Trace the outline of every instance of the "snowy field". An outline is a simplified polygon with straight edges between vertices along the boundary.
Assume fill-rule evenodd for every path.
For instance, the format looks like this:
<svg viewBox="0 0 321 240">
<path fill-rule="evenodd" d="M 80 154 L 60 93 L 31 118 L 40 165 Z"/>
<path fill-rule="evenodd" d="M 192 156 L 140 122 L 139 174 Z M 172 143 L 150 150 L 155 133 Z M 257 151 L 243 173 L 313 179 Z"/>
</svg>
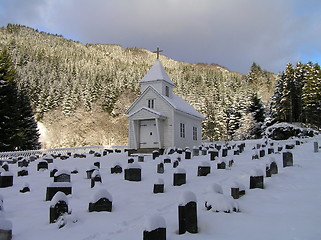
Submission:
<svg viewBox="0 0 321 240">
<path fill-rule="evenodd" d="M 230 150 L 225 160 L 233 160 L 235 165 L 226 169 L 217 169 L 216 165 L 222 158 L 210 161 L 209 155 L 201 156 L 196 156 L 189 160 L 184 160 L 184 154 L 178 167 L 185 169 L 187 177 L 186 185 L 178 186 L 173 186 L 173 173 L 178 170 L 171 166 L 178 154 L 171 155 L 172 163 L 165 163 L 165 171 L 162 175 L 156 172 L 156 165 L 163 160 L 163 156 L 153 161 L 151 156 L 145 156 L 144 162 L 139 162 L 142 170 L 142 182 L 133 182 L 124 180 L 124 174 L 111 174 L 109 169 L 119 162 L 124 169 L 128 166 L 126 153 L 112 153 L 102 157 L 97 157 L 87 154 L 87 158 L 70 158 L 66 160 L 54 159 L 54 162 L 49 164 L 49 170 L 37 171 L 37 161 L 31 162 L 28 167 L 29 176 L 17 177 L 18 164 L 9 164 L 10 171 L 14 174 L 13 187 L 1 188 L 0 194 L 3 198 L 3 210 L 0 215 L 11 221 L 13 225 L 13 240 L 34 240 L 38 239 L 55 240 L 59 239 L 80 240 L 109 240 L 142 239 L 147 217 L 153 215 L 162 216 L 165 220 L 167 228 L 167 239 L 172 240 L 178 239 L 191 240 L 201 239 L 230 240 L 240 239 L 245 240 L 269 240 L 273 239 L 292 240 L 321 240 L 321 152 L 314 153 L 313 142 L 321 140 L 318 136 L 317 138 L 300 140 L 304 143 L 290 150 L 293 154 L 294 166 L 282 168 L 282 153 L 268 154 L 256 160 L 252 160 L 253 147 L 262 141 L 246 141 L 245 151 L 239 155 L 233 155 L 234 150 Z M 49 177 L 50 171 L 54 167 L 71 171 L 78 168 L 79 174 L 71 174 L 72 194 L 67 196 L 69 209 L 73 211 L 66 219 L 66 224 L 63 228 L 59 228 L 57 223 L 49 224 L 49 213 L 50 201 L 45 201 L 47 186 L 54 181 Z M 199 233 L 178 235 L 178 207 L 182 194 L 186 191 L 192 191 L 197 196 L 198 227 Z M 226 197 L 230 196 L 230 189 L 236 181 L 245 186 L 246 194 L 237 200 L 233 199 L 240 208 L 240 212 L 234 212 L 230 213 L 207 211 L 204 205 L 206 201 L 212 201 L 217 194 L 210 187 L 215 183 L 221 186 Z M 88 212 L 88 205 L 99 187 L 104 187 L 113 197 L 113 207 L 112 212 Z M 265 174 L 265 168 L 271 157 L 275 158 L 278 165 L 279 173 L 268 178 L 264 177 L 264 189 L 249 189 L 250 174 L 257 169 L 261 169 Z M 101 165 L 102 186 L 91 187 L 90 180 L 86 178 L 86 171 L 95 161 L 99 161 Z M 197 176 L 198 165 L 205 161 L 211 166 L 211 173 L 206 176 Z M 153 194 L 153 184 L 157 182 L 161 177 L 165 184 L 165 193 Z M 30 185 L 31 192 L 23 193 L 18 192 L 26 182 Z M 287 143 L 296 143 L 292 141 L 274 142 L 273 148 L 277 151 L 278 146 L 283 146 Z"/>
</svg>

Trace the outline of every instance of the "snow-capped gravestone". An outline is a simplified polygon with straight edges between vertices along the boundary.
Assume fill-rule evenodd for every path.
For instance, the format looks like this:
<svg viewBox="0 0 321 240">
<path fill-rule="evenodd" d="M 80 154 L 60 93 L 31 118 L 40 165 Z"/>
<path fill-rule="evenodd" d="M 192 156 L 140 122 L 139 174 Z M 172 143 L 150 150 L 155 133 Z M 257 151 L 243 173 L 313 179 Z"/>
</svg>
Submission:
<svg viewBox="0 0 321 240">
<path fill-rule="evenodd" d="M 20 190 L 20 193 L 23 193 L 30 192 L 30 188 L 28 183 L 24 183 L 24 184 Z"/>
<path fill-rule="evenodd" d="M 217 164 L 217 169 L 226 169 L 226 164 L 224 160 L 222 160 L 218 163 Z"/>
<path fill-rule="evenodd" d="M 13 174 L 9 171 L 0 171 L 0 188 L 4 188 L 13 186 Z"/>
<path fill-rule="evenodd" d="M 19 168 L 20 167 L 28 167 L 29 163 L 25 158 L 23 159 L 22 159 L 17 162 Z"/>
<path fill-rule="evenodd" d="M 286 152 L 283 152 L 283 167 L 286 167 L 293 166 L 293 156 L 292 152 L 288 152 L 290 151 Z"/>
<path fill-rule="evenodd" d="M 163 179 L 161 179 L 159 178 L 155 184 L 154 182 L 153 193 L 157 194 L 155 193 L 164 193 L 164 183 Z"/>
<path fill-rule="evenodd" d="M 166 226 L 165 219 L 162 217 L 157 215 L 153 215 L 153 216 L 148 217 L 145 222 L 145 227 L 143 233 L 143 240 L 166 240 Z"/>
<path fill-rule="evenodd" d="M 196 196 L 193 192 L 189 191 L 185 191 L 181 196 L 180 202 L 178 208 L 178 216 L 179 234 L 183 234 L 187 232 L 192 233 L 197 233 L 198 231 L 197 218 L 197 201 Z"/>
<path fill-rule="evenodd" d="M 112 200 L 113 202 L 112 195 L 105 189 L 101 189 L 103 188 L 99 189 L 98 189 L 94 195 L 90 203 L 89 204 L 88 211 L 91 212 L 95 211 L 98 212 L 104 211 L 111 212 L 112 210 Z"/>
<path fill-rule="evenodd" d="M 68 213 L 68 200 L 66 196 L 63 192 L 58 191 L 54 196 L 51 201 L 49 213 L 49 222 L 52 223 L 56 222 L 59 217 L 63 215 Z"/>
<path fill-rule="evenodd" d="M 8 162 L 3 162 L 1 166 L 2 167 L 4 171 L 9 171 L 9 167 Z"/>
<path fill-rule="evenodd" d="M 274 148 L 268 148 L 268 154 L 270 154 L 274 153 Z"/>
<path fill-rule="evenodd" d="M 27 176 L 28 174 L 28 168 L 26 167 L 21 167 L 19 171 L 17 172 L 17 176 Z"/>
<path fill-rule="evenodd" d="M 191 159 L 191 154 L 192 154 L 190 149 L 186 149 L 185 152 L 185 159 Z"/>
<path fill-rule="evenodd" d="M 130 158 L 127 160 L 128 164 L 134 163 L 134 158 Z"/>
<path fill-rule="evenodd" d="M 206 196 L 205 206 L 208 211 L 210 210 L 213 212 L 222 212 L 226 213 L 239 212 L 239 207 L 237 203 L 231 196 L 227 196 L 223 194 L 214 192 L 210 193 Z"/>
<path fill-rule="evenodd" d="M 131 163 L 130 165 L 129 163 L 127 169 L 125 169 L 124 179 L 130 181 L 141 181 L 141 166 L 137 163 Z"/>
<path fill-rule="evenodd" d="M 96 170 L 92 173 L 91 180 L 91 188 L 92 188 L 94 187 L 96 182 L 98 182 L 102 183 L 101 175 L 99 171 L 100 170 Z"/>
<path fill-rule="evenodd" d="M 211 166 L 209 162 L 205 161 L 203 161 L 198 167 L 198 171 L 197 176 L 207 176 L 211 171 Z"/>
<path fill-rule="evenodd" d="M 99 170 L 97 166 L 90 166 L 88 170 L 86 172 L 87 179 L 91 179 L 92 174 L 95 170 Z"/>
<path fill-rule="evenodd" d="M 193 156 L 199 156 L 199 148 L 196 146 L 194 146 L 193 149 Z"/>
<path fill-rule="evenodd" d="M 186 173 L 185 169 L 181 168 L 176 168 L 176 170 L 174 174 L 173 175 L 173 185 L 176 186 L 180 186 L 184 184 L 186 184 Z"/>
<path fill-rule="evenodd" d="M 250 178 L 250 189 L 258 188 L 263 189 L 264 189 L 264 175 L 263 171 L 259 169 L 256 169 L 252 171 Z"/>
<path fill-rule="evenodd" d="M 122 168 L 120 163 L 116 163 L 111 169 L 111 174 L 115 174 L 122 173 Z"/>
<path fill-rule="evenodd" d="M 272 160 L 270 164 L 270 170 L 271 174 L 278 174 L 278 167 L 276 162 L 274 161 L 276 160 Z"/>
<path fill-rule="evenodd" d="M 228 154 L 228 149 L 226 148 L 222 148 L 222 157 L 226 157 Z"/>
<path fill-rule="evenodd" d="M 0 239 L 3 240 L 11 240 L 12 238 L 12 222 L 4 218 L 1 218 L 0 216 Z"/>
<path fill-rule="evenodd" d="M 265 150 L 263 149 L 262 148 L 259 152 L 259 157 L 261 158 L 265 156 Z"/>
<path fill-rule="evenodd" d="M 245 186 L 242 184 L 238 182 L 234 182 L 234 183 L 231 187 L 231 195 L 234 199 L 238 199 L 242 196 L 245 195 Z"/>
<path fill-rule="evenodd" d="M 144 162 L 144 155 L 140 154 L 142 155 L 138 155 L 138 162 Z"/>
<path fill-rule="evenodd" d="M 219 156 L 219 152 L 214 150 L 209 150 L 208 152 L 210 156 L 210 160 L 213 161 Z"/>
<path fill-rule="evenodd" d="M 48 163 L 53 163 L 53 159 L 52 155 L 45 155 L 42 159 Z"/>
<path fill-rule="evenodd" d="M 42 160 L 38 162 L 37 167 L 37 171 L 44 170 L 48 169 L 48 162 L 46 160 Z"/>
<path fill-rule="evenodd" d="M 93 165 L 97 167 L 99 170 L 100 168 L 100 162 L 96 161 L 96 163 L 95 161 Z"/>
<path fill-rule="evenodd" d="M 58 172 L 58 168 L 56 167 L 54 167 L 50 172 L 50 177 L 54 177 L 55 173 Z"/>
<path fill-rule="evenodd" d="M 66 170 L 61 170 L 57 171 L 54 175 L 54 182 L 71 182 L 71 175 L 70 171 Z"/>
<path fill-rule="evenodd" d="M 170 156 L 166 156 L 164 159 L 164 163 L 171 163 L 171 157 Z"/>
<path fill-rule="evenodd" d="M 157 173 L 162 174 L 164 173 L 164 163 L 160 162 L 162 163 L 157 164 Z"/>
<path fill-rule="evenodd" d="M 152 157 L 154 161 L 157 157 L 161 156 L 160 155 L 159 151 L 155 150 L 152 152 Z"/>
<path fill-rule="evenodd" d="M 62 192 L 66 195 L 72 194 L 72 186 L 70 182 L 53 182 L 48 185 L 46 193 L 46 201 L 51 201 L 54 195 L 58 192 Z"/>
</svg>

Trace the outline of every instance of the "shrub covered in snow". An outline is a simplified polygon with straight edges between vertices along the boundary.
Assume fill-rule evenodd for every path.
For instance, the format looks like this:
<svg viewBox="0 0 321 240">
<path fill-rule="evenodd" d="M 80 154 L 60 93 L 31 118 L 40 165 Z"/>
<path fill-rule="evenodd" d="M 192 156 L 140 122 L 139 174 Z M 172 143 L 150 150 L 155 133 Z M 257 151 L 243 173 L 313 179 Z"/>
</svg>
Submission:
<svg viewBox="0 0 321 240">
<path fill-rule="evenodd" d="M 305 128 L 299 127 L 295 125 L 287 123 L 278 123 L 266 128 L 265 132 L 265 136 L 271 139 L 276 140 L 284 140 L 288 139 L 292 137 L 298 137 L 302 136 L 311 137 L 318 135 L 319 132 L 315 130 L 309 128 Z"/>
</svg>

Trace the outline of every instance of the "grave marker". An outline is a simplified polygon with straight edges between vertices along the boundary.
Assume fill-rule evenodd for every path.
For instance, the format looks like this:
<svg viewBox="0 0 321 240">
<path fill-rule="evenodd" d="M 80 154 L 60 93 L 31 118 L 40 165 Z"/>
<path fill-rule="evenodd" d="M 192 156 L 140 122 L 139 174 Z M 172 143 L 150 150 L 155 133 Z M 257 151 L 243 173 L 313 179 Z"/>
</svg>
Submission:
<svg viewBox="0 0 321 240">
<path fill-rule="evenodd" d="M 190 233 L 198 233 L 197 216 L 197 202 L 196 197 L 194 193 L 189 191 L 185 191 L 181 197 L 181 199 L 180 203 L 178 207 L 178 214 L 179 230 L 179 234 L 184 234 L 186 231 Z"/>
</svg>

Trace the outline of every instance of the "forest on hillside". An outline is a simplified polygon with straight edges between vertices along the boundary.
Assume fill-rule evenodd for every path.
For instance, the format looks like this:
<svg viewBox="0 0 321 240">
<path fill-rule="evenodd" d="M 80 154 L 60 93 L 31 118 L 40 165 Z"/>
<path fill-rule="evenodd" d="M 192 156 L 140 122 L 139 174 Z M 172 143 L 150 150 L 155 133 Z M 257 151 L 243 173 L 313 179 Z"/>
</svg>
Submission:
<svg viewBox="0 0 321 240">
<path fill-rule="evenodd" d="M 10 24 L 6 27 L 0 28 L 0 48 L 7 49 L 15 65 L 17 76 L 16 82 L 19 89 L 27 94 L 37 121 L 45 127 L 47 138 L 42 140 L 44 148 L 81 146 L 86 145 L 122 145 L 127 144 L 127 118 L 124 112 L 139 94 L 139 81 L 155 61 L 155 54 L 145 49 L 131 48 L 124 48 L 118 45 L 102 44 L 86 44 L 66 39 L 62 36 L 41 32 L 25 26 Z M 273 94 L 276 76 L 261 69 L 255 62 L 247 75 L 234 72 L 215 64 L 192 64 L 175 61 L 161 54 L 160 59 L 169 75 L 175 84 L 175 93 L 189 102 L 207 118 L 203 125 L 203 139 L 224 139 L 249 138 L 258 136 L 265 117 L 263 109 L 267 109 L 270 98 Z"/>
</svg>

